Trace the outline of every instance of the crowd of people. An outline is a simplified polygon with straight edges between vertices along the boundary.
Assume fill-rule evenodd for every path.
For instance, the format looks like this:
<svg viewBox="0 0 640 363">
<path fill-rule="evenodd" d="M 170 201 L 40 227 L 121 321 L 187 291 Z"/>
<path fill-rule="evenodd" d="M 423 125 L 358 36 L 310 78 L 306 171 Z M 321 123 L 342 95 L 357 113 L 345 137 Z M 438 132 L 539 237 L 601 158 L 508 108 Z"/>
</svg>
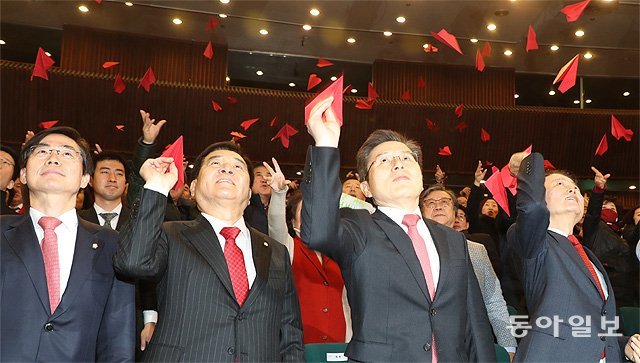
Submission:
<svg viewBox="0 0 640 363">
<path fill-rule="evenodd" d="M 508 163 L 510 174 L 517 179 L 517 194 L 506 193 L 511 213 L 507 214 L 484 186 L 487 170 L 479 163 L 469 186 L 454 191 L 446 185 L 446 174 L 438 165 L 432 186 L 423 180 L 422 149 L 418 143 L 392 130 L 375 130 L 356 154 L 357 169 L 340 180 L 340 123 L 332 110 L 332 96 L 315 104 L 306 126 L 315 143 L 309 147 L 302 181 L 287 181 L 276 159 L 253 164 L 235 141 L 219 141 L 204 148 L 185 177 L 185 185 L 178 185 L 178 160 L 158 156 L 157 138 L 166 120 L 157 121 L 141 110 L 142 130 L 131 161 L 97 146 L 95 153 L 75 129 L 61 126 L 28 133 L 19 153 L 3 145 L 0 151 L 1 226 L 0 359 L 4 361 L 305 361 L 305 343 L 348 342 L 345 354 L 352 361 L 496 362 L 495 343 L 503 347 L 514 361 L 541 362 L 640 362 L 640 334 L 621 336 L 620 307 L 638 307 L 640 205 L 621 218 L 614 200 L 606 192 L 608 175 L 593 167 L 594 187 L 586 200 L 569 172 L 546 169 L 540 153 L 515 153 Z M 523 316 L 526 328 L 517 330 L 514 318 Z"/>
</svg>

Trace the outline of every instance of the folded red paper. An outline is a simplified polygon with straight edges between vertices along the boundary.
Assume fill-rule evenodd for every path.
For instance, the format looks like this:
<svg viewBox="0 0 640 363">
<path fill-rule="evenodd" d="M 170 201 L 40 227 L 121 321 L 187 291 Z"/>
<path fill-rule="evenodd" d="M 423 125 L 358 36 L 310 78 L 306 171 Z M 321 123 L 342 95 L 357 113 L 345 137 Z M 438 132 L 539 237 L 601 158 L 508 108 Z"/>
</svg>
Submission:
<svg viewBox="0 0 640 363">
<path fill-rule="evenodd" d="M 343 119 L 343 90 L 343 82 L 344 76 L 340 76 L 339 78 L 322 91 L 309 101 L 305 107 L 305 125 L 306 125 L 310 116 L 311 110 L 321 101 L 326 99 L 331 96 L 333 96 L 333 101 L 331 105 L 331 109 L 336 117 L 340 125 L 342 125 Z"/>
<path fill-rule="evenodd" d="M 558 81 L 562 81 L 558 89 L 562 93 L 564 93 L 575 85 L 579 59 L 579 53 L 566 64 L 561 68 L 553 82 L 555 85 Z"/>
<path fill-rule="evenodd" d="M 445 156 L 451 156 L 452 154 L 450 149 L 449 146 L 444 146 L 443 148 L 439 148 L 439 150 L 438 155 Z"/>
<path fill-rule="evenodd" d="M 442 29 L 437 33 L 431 32 L 431 34 L 434 38 L 448 46 L 457 51 L 458 53 L 463 54 L 457 41 L 454 35 L 449 33 L 444 29 Z"/>
<path fill-rule="evenodd" d="M 37 56 L 35 61 L 34 68 L 30 79 L 31 81 L 35 77 L 44 78 L 42 79 L 48 80 L 48 75 L 47 70 L 51 68 L 55 62 L 52 58 L 48 56 L 42 48 L 38 48 Z"/>
<path fill-rule="evenodd" d="M 606 133 L 605 133 L 602 138 L 599 144 L 596 149 L 595 154 L 595 155 L 602 156 L 608 149 L 608 143 L 606 135 Z"/>
<path fill-rule="evenodd" d="M 249 119 L 242 122 L 240 125 L 245 131 L 260 119 L 258 118 L 252 118 L 254 119 Z"/>
<path fill-rule="evenodd" d="M 44 121 L 39 123 L 39 127 L 42 129 L 47 129 L 52 127 L 58 123 L 60 121 L 56 120 L 53 120 L 49 121 Z"/>
<path fill-rule="evenodd" d="M 209 58 L 207 59 L 212 59 L 214 54 L 212 44 L 211 42 L 208 42 L 203 53 L 204 57 Z"/>
<path fill-rule="evenodd" d="M 145 92 L 150 92 L 150 85 L 156 82 L 156 77 L 151 67 L 149 67 L 140 81 L 138 88 L 142 87 L 147 91 Z"/>
<path fill-rule="evenodd" d="M 616 140 L 620 140 L 620 138 L 623 138 L 627 141 L 631 141 L 632 137 L 634 133 L 631 129 L 626 129 L 617 119 L 614 115 L 611 115 L 611 132 L 614 137 Z"/>
<path fill-rule="evenodd" d="M 535 50 L 539 49 L 536 37 L 536 33 L 531 25 L 529 25 L 527 40 L 526 49 L 526 53 L 530 50 Z"/>
<path fill-rule="evenodd" d="M 116 93 L 120 94 L 126 89 L 126 85 L 122 79 L 119 73 L 118 73 L 114 82 L 113 88 Z"/>
<path fill-rule="evenodd" d="M 289 146 L 290 141 L 290 137 L 298 133 L 299 132 L 295 128 L 288 124 L 285 124 L 277 133 L 271 140 L 272 141 L 278 138 L 280 139 L 281 143 L 284 148 L 288 148 Z"/>
<path fill-rule="evenodd" d="M 176 183 L 172 189 L 176 191 L 181 188 L 184 183 L 184 168 L 183 161 L 184 157 L 183 146 L 183 137 L 182 135 L 162 153 L 161 157 L 172 157 L 178 171 L 178 179 Z M 168 172 L 169 168 L 165 171 Z"/>
<path fill-rule="evenodd" d="M 579 19 L 588 4 L 589 4 L 590 0 L 586 0 L 581 2 L 570 5 L 568 5 L 561 9 L 561 12 L 565 14 L 567 22 L 573 22 Z"/>
</svg>

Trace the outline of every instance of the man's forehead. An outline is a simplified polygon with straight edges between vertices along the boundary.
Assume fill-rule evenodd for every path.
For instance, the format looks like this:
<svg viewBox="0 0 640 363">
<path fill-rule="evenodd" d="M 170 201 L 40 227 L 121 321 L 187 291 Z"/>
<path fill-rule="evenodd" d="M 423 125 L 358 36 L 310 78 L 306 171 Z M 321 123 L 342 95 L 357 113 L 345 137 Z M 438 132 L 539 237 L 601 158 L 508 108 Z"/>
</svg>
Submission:
<svg viewBox="0 0 640 363">
<path fill-rule="evenodd" d="M 402 152 L 407 151 L 411 151 L 407 145 L 401 142 L 395 141 L 386 141 L 376 146 L 372 151 L 371 156 L 375 157 L 380 154 L 384 153 L 401 151 Z"/>
<path fill-rule="evenodd" d="M 551 174 L 545 177 L 545 182 L 549 182 L 550 183 L 560 180 L 567 181 L 574 185 L 576 185 L 574 181 L 570 178 L 565 175 L 557 173 L 553 173 L 555 174 Z"/>
<path fill-rule="evenodd" d="M 447 192 L 443 191 L 433 191 L 426 196 L 426 199 L 438 199 L 447 198 L 451 199 L 449 194 Z"/>
<path fill-rule="evenodd" d="M 111 159 L 104 159 L 106 160 L 102 160 L 98 161 L 95 168 L 96 170 L 104 168 L 111 168 L 124 170 L 124 166 L 119 160 Z"/>
<path fill-rule="evenodd" d="M 45 144 L 53 146 L 69 146 L 74 148 L 78 148 L 79 146 L 73 139 L 65 135 L 61 134 L 49 134 L 42 139 L 39 143 L 41 144 Z"/>
<path fill-rule="evenodd" d="M 15 161 L 11 155 L 12 154 L 7 153 L 6 151 L 0 150 L 0 157 L 2 157 L 15 163 Z"/>
<path fill-rule="evenodd" d="M 260 173 L 269 173 L 269 172 L 266 167 L 262 166 L 264 165 L 261 165 L 257 166 L 253 169 L 254 175 Z"/>
<path fill-rule="evenodd" d="M 243 163 L 245 163 L 242 157 L 237 153 L 233 151 L 229 150 L 215 150 L 211 152 L 206 156 L 205 160 L 208 160 L 214 158 L 233 158 L 242 162 Z"/>
</svg>

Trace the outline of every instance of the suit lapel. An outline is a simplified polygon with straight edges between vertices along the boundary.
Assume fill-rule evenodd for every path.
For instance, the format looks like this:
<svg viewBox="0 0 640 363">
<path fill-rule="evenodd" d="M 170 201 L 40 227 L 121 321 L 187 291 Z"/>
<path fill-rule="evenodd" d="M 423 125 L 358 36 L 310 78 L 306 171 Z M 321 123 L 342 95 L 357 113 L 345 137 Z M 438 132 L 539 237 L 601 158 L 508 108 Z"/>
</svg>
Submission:
<svg viewBox="0 0 640 363">
<path fill-rule="evenodd" d="M 27 213 L 3 233 L 9 245 L 23 262 L 41 302 L 44 309 L 49 312 L 50 308 L 43 257 L 39 242 L 36 235 L 30 215 Z"/>
<path fill-rule="evenodd" d="M 571 259 L 583 273 L 591 282 L 596 293 L 600 296 L 598 288 L 594 279 L 591 273 L 578 253 L 569 240 L 565 237 L 554 232 L 548 232 L 556 241 L 563 252 L 567 254 Z M 587 254 L 591 261 L 598 261 L 592 256 L 594 255 L 589 256 L 590 251 L 585 248 Z M 598 267 L 601 268 L 602 266 Z"/>
<path fill-rule="evenodd" d="M 431 301 L 427 288 L 425 277 L 409 236 L 402 228 L 381 211 L 377 210 L 372 215 L 372 219 L 374 220 L 387 236 L 390 241 L 395 247 L 403 258 L 425 297 L 429 301 Z"/>
<path fill-rule="evenodd" d="M 318 258 L 317 254 L 313 251 L 308 248 L 301 243 L 301 247 L 299 250 L 303 252 L 304 258 L 307 258 L 311 262 L 318 272 L 322 275 L 323 279 L 328 280 L 328 278 L 325 273 L 325 271 L 323 265 Z M 323 257 L 323 262 L 324 260 L 324 255 Z"/>
<path fill-rule="evenodd" d="M 130 216 L 130 209 L 125 207 L 123 204 L 120 214 L 118 218 L 118 222 L 116 228 L 119 231 L 125 224 L 128 220 Z"/>
<path fill-rule="evenodd" d="M 448 242 L 444 231 L 440 228 L 434 228 L 436 222 L 423 218 L 424 221 L 431 235 L 433 241 L 438 252 L 438 256 L 440 263 L 438 284 L 436 288 L 435 299 L 439 296 L 441 289 L 445 287 L 449 269 L 449 263 L 443 263 L 443 261 L 450 261 L 450 254 Z"/>
</svg>

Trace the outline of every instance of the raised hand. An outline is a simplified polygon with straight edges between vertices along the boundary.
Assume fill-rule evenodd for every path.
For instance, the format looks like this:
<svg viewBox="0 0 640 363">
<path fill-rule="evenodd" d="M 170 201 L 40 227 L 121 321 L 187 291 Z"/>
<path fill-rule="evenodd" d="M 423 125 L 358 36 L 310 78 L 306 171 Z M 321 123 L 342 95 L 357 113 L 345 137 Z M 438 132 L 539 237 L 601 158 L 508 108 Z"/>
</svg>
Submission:
<svg viewBox="0 0 640 363">
<path fill-rule="evenodd" d="M 339 142 L 340 132 L 340 125 L 330 106 L 333 101 L 333 97 L 331 96 L 326 99 L 321 101 L 312 108 L 307 124 L 308 133 L 315 139 L 316 146 L 337 147 Z"/>
<path fill-rule="evenodd" d="M 103 152 L 103 151 L 100 146 L 100 145 L 96 143 L 95 145 L 94 143 L 95 147 L 94 154 L 98 155 L 99 153 Z"/>
<path fill-rule="evenodd" d="M 512 155 L 509 162 L 509 169 L 512 176 L 516 177 L 518 174 L 522 160 L 531 154 L 527 152 L 519 152 Z"/>
<path fill-rule="evenodd" d="M 147 144 L 151 144 L 155 143 L 155 141 L 162 127 L 167 121 L 165 120 L 161 120 L 157 123 L 155 123 L 155 119 L 151 119 L 150 114 L 144 111 L 145 110 L 140 110 L 141 117 L 143 122 L 142 133 L 143 131 L 143 142 Z"/>
<path fill-rule="evenodd" d="M 281 170 L 275 158 L 271 158 L 274 165 L 273 169 L 267 162 L 263 162 L 263 164 L 267 169 L 272 176 L 266 178 L 267 182 L 274 191 L 278 192 L 282 192 L 287 190 L 287 186 L 292 182 L 285 179 L 284 175 Z"/>
<path fill-rule="evenodd" d="M 607 188 L 606 187 L 607 180 L 610 176 L 610 174 L 603 175 L 599 170 L 592 166 L 591 169 L 594 173 L 594 182 L 596 187 L 603 190 Z"/>
<path fill-rule="evenodd" d="M 441 169 L 439 165 L 436 165 L 436 169 L 435 176 L 436 183 L 440 184 L 444 183 L 446 176 L 445 172 Z"/>
<path fill-rule="evenodd" d="M 140 176 L 148 183 L 156 185 L 168 191 L 171 190 L 178 180 L 178 171 L 173 159 L 170 157 L 160 157 L 155 159 L 147 159 L 143 164 L 140 170 Z"/>
<path fill-rule="evenodd" d="M 474 185 L 479 186 L 481 182 L 484 178 L 487 172 L 487 169 L 482 168 L 482 163 L 480 160 L 474 174 Z"/>
<path fill-rule="evenodd" d="M 25 138 L 23 144 L 22 142 L 22 147 L 32 138 L 35 136 L 35 135 L 34 131 L 30 130 L 28 130 L 25 135 Z"/>
</svg>

